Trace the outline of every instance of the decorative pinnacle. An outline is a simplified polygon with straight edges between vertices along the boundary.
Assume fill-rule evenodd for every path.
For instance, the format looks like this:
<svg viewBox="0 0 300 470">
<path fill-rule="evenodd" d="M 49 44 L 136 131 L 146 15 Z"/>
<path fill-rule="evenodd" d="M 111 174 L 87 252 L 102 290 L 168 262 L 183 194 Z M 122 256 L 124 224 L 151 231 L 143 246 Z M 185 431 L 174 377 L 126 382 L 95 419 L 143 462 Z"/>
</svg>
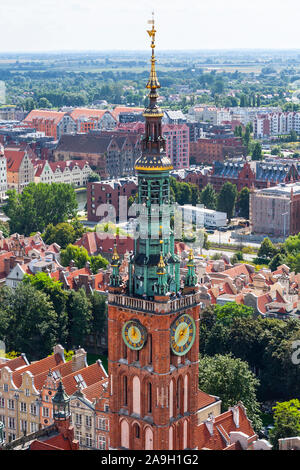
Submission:
<svg viewBox="0 0 300 470">
<path fill-rule="evenodd" d="M 188 258 L 188 262 L 187 266 L 194 266 L 194 256 L 193 249 L 190 249 L 190 250 Z"/>
<path fill-rule="evenodd" d="M 154 90 L 158 88 L 160 88 L 160 84 L 158 80 L 155 67 L 155 63 L 156 61 L 154 53 L 155 45 L 155 36 L 156 32 L 154 18 L 154 11 L 152 14 L 152 20 L 149 20 L 148 23 L 152 24 L 152 29 L 147 31 L 152 40 L 151 41 L 152 54 L 151 61 L 151 70 L 150 75 L 146 88 Z"/>
<path fill-rule="evenodd" d="M 163 259 L 163 255 L 161 251 L 160 258 L 158 265 L 158 268 L 163 269 L 165 268 L 165 264 Z"/>
<path fill-rule="evenodd" d="M 165 263 L 163 257 L 163 240 L 160 240 L 161 248 L 160 259 L 157 266 L 158 268 L 157 274 L 164 274 Z"/>
<path fill-rule="evenodd" d="M 120 258 L 117 251 L 117 245 L 118 244 L 114 243 L 114 247 L 112 259 L 112 266 L 116 266 Z"/>
</svg>

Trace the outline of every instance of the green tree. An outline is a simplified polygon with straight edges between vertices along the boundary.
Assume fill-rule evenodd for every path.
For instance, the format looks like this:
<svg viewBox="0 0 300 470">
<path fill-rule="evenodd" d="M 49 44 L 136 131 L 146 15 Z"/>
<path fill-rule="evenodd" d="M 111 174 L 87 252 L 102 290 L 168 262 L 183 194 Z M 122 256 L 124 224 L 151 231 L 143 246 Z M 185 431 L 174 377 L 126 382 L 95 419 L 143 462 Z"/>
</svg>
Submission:
<svg viewBox="0 0 300 470">
<path fill-rule="evenodd" d="M 23 284 L 29 284 L 38 290 L 44 292 L 48 297 L 52 303 L 54 309 L 57 315 L 58 329 L 58 339 L 59 343 L 64 344 L 67 338 L 68 322 L 68 318 L 66 310 L 67 292 L 63 289 L 63 285 L 61 282 L 54 279 L 50 277 L 45 272 L 40 272 L 33 275 L 26 275 L 23 280 Z"/>
<path fill-rule="evenodd" d="M 10 233 L 10 229 L 9 224 L 8 222 L 4 222 L 0 221 L 0 230 L 2 233 L 4 237 L 5 238 L 9 237 Z"/>
<path fill-rule="evenodd" d="M 97 173 L 93 172 L 89 175 L 88 180 L 88 182 L 97 182 L 101 181 L 101 178 Z"/>
<path fill-rule="evenodd" d="M 271 271 L 273 271 L 277 270 L 278 267 L 283 264 L 286 264 L 287 260 L 285 255 L 281 253 L 277 253 L 271 260 L 268 266 Z"/>
<path fill-rule="evenodd" d="M 279 403 L 278 401 L 276 405 L 273 409 L 274 411 L 274 428 L 270 432 L 270 439 L 274 449 L 278 449 L 278 439 L 292 437 L 300 436 L 300 401 L 297 399 L 291 399 L 293 400 Z"/>
<path fill-rule="evenodd" d="M 262 160 L 263 156 L 262 155 L 262 148 L 260 143 L 258 142 L 257 141 L 254 145 L 252 152 L 252 160 L 257 161 Z"/>
<path fill-rule="evenodd" d="M 4 339 L 9 350 L 25 351 L 28 356 L 34 359 L 38 359 L 51 353 L 53 346 L 57 343 L 59 336 L 59 327 L 57 315 L 49 298 L 45 293 L 38 290 L 30 284 L 20 283 L 15 290 L 5 287 L 0 290 L 0 302 L 8 320 L 9 325 Z"/>
<path fill-rule="evenodd" d="M 69 333 L 68 344 L 69 348 L 74 346 L 78 346 L 84 343 L 87 336 L 91 331 L 92 313 L 91 303 L 86 294 L 84 288 L 82 288 L 77 291 L 70 291 L 68 296 L 67 305 L 67 309 L 69 320 Z"/>
<path fill-rule="evenodd" d="M 260 417 L 259 404 L 257 400 L 256 393 L 259 381 L 250 369 L 248 364 L 240 359 L 233 358 L 231 355 L 216 355 L 212 357 L 206 356 L 200 357 L 199 366 L 199 385 L 200 389 L 207 393 L 220 397 L 222 401 L 222 412 L 227 411 L 229 407 L 233 406 L 239 402 L 243 403 L 247 411 L 247 415 L 252 422 L 253 427 L 257 431 L 261 430 L 262 422 Z"/>
<path fill-rule="evenodd" d="M 31 183 L 24 188 L 23 192 L 19 194 L 14 190 L 7 190 L 8 201 L 3 209 L 5 213 L 10 219 L 10 225 L 11 231 L 21 233 L 28 236 L 30 233 L 38 231 L 43 232 L 47 225 L 51 224 L 56 225 L 67 220 L 67 219 L 76 215 L 77 203 L 75 191 L 70 185 L 62 183 L 50 183 L 52 184 L 41 183 L 37 184 Z"/>
<path fill-rule="evenodd" d="M 39 100 L 38 105 L 39 108 L 52 108 L 52 105 L 47 98 L 43 97 L 42 96 Z"/>
<path fill-rule="evenodd" d="M 60 255 L 61 260 L 61 264 L 64 266 L 69 266 L 71 261 L 74 261 L 76 267 L 80 269 L 84 267 L 86 263 L 90 261 L 90 256 L 89 258 L 88 252 L 84 247 L 70 244 L 66 247 L 66 249 L 61 250 Z"/>
<path fill-rule="evenodd" d="M 224 183 L 218 196 L 217 209 L 217 210 L 222 212 L 226 212 L 229 220 L 233 217 L 235 209 L 235 206 L 237 198 L 237 189 L 236 185 L 232 184 L 232 183 L 228 181 Z"/>
<path fill-rule="evenodd" d="M 271 260 L 273 256 L 277 253 L 277 249 L 268 237 L 266 237 L 261 244 L 259 249 L 258 252 L 258 257 L 263 258 L 269 260 Z"/>
<path fill-rule="evenodd" d="M 93 274 L 96 274 L 99 270 L 100 269 L 107 267 L 107 266 L 109 263 L 107 259 L 100 255 L 95 255 L 97 256 L 91 256 L 89 259 L 90 264 L 90 268 Z"/>
<path fill-rule="evenodd" d="M 217 201 L 217 195 L 212 185 L 209 182 L 201 192 L 200 197 L 200 201 L 206 208 L 214 210 L 216 209 Z"/>
<path fill-rule="evenodd" d="M 45 232 L 42 235 L 44 242 L 49 245 L 56 243 L 63 249 L 67 247 L 67 245 L 74 243 L 76 241 L 76 237 L 74 227 L 68 223 L 64 222 L 59 224 L 57 224 L 54 228 L 53 224 L 49 224 L 46 228 Z"/>
<path fill-rule="evenodd" d="M 241 191 L 238 193 L 237 202 L 238 212 L 240 216 L 245 218 L 248 219 L 249 217 L 249 205 L 250 195 L 250 191 L 248 187 L 243 187 Z"/>
</svg>

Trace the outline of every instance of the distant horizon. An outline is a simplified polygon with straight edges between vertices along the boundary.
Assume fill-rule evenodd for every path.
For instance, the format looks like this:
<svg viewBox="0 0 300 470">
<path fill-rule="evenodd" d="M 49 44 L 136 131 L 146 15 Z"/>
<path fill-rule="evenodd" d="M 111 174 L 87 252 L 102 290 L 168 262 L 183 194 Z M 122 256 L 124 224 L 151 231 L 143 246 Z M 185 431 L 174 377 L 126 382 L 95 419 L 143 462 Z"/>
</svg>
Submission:
<svg viewBox="0 0 300 470">
<path fill-rule="evenodd" d="M 4 51 L 0 51 L 0 55 L 9 55 L 22 54 L 27 55 L 44 54 L 67 53 L 112 53 L 138 53 L 149 54 L 149 48 L 143 49 L 65 49 L 43 50 L 36 50 L 28 51 L 24 50 Z M 269 52 L 300 52 L 300 48 L 250 48 L 244 47 L 246 48 L 219 48 L 185 49 L 160 49 L 156 52 L 157 56 L 162 53 L 176 53 L 191 52 L 195 53 L 200 52 Z"/>
<path fill-rule="evenodd" d="M 162 2 L 158 0 L 127 0 L 116 0 L 112 1 L 104 0 L 67 0 L 63 2 L 58 0 L 1 0 L 0 5 L 0 28 L 2 40 L 0 47 L 0 53 L 39 53 L 69 51 L 117 51 L 121 50 L 134 51 L 146 51 L 150 44 L 146 30 L 150 28 L 148 23 L 154 10 L 157 33 L 157 49 L 162 51 L 219 50 L 300 50 L 299 26 L 300 6 L 298 0 L 285 0 L 284 4 L 279 0 L 253 0 L 249 3 L 238 0 L 211 0 L 205 3 L 198 0 L 166 0 Z"/>
</svg>

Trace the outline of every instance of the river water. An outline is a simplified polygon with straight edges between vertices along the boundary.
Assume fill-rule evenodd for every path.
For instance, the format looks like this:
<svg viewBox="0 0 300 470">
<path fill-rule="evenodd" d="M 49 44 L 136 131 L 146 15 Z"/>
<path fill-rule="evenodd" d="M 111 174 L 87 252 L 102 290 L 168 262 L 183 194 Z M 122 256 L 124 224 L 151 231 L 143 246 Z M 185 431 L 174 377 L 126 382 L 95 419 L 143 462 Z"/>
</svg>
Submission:
<svg viewBox="0 0 300 470">
<path fill-rule="evenodd" d="M 81 191 L 76 191 L 76 197 L 78 204 L 78 211 L 84 211 L 86 210 L 87 196 L 87 190 L 85 189 Z"/>
</svg>

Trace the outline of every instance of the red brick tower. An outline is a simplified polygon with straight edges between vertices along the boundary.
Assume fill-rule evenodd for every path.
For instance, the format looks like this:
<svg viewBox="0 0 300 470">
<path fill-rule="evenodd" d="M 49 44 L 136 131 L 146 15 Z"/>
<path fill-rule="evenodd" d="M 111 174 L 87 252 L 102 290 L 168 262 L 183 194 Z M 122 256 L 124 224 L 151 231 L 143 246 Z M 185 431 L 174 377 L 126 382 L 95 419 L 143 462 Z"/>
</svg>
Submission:
<svg viewBox="0 0 300 470">
<path fill-rule="evenodd" d="M 146 133 L 142 144 L 143 151 L 135 166 L 139 183 L 138 202 L 145 209 L 146 218 L 141 219 L 139 237 L 135 242 L 135 249 L 129 265 L 129 278 L 126 288 L 122 286 L 119 270 L 120 263 L 116 247 L 112 259 L 112 269 L 108 300 L 108 350 L 110 409 L 110 449 L 144 449 L 148 450 L 193 449 L 197 447 L 195 430 L 197 423 L 199 331 L 199 296 L 192 250 L 187 263 L 188 272 L 182 284 L 180 278 L 180 261 L 174 252 L 174 233 L 162 207 L 168 206 L 171 210 L 169 172 L 172 166 L 165 154 L 165 142 L 161 133 L 161 120 L 163 113 L 157 105 L 157 90 L 160 86 L 156 76 L 154 55 L 155 39 L 154 20 L 148 32 L 152 40 L 151 74 L 147 86 L 150 90 L 150 102 L 144 113 L 146 120 Z M 154 205 L 159 207 L 156 220 L 157 236 L 153 235 L 153 225 L 149 223 Z M 144 224 L 150 228 L 146 234 Z"/>
</svg>

